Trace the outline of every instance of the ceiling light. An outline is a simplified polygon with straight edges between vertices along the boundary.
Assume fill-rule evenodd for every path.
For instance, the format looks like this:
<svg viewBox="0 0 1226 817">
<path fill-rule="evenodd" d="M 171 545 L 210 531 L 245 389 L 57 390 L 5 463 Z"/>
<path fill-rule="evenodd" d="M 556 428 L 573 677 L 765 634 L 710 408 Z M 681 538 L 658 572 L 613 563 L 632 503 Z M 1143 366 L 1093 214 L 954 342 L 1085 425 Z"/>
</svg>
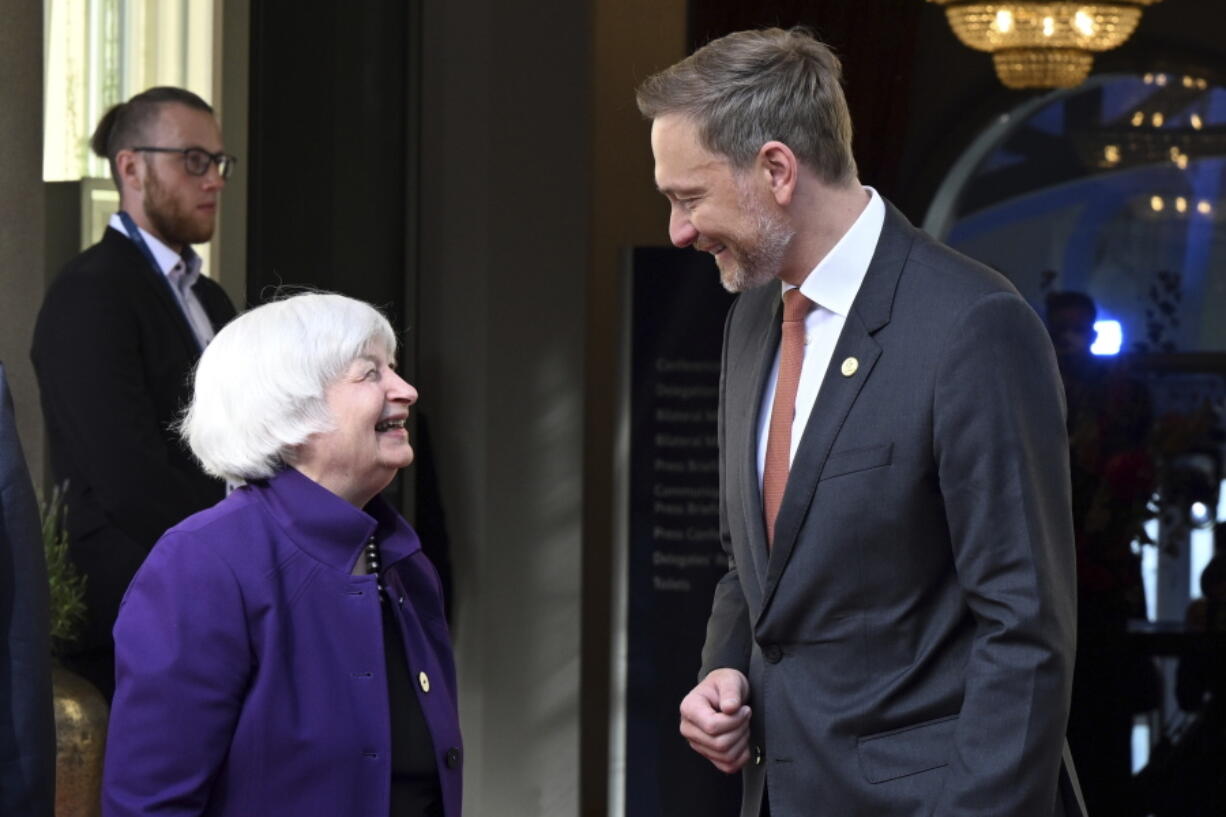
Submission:
<svg viewBox="0 0 1226 817">
<path fill-rule="evenodd" d="M 1072 87 L 1085 80 L 1092 66 L 1094 53 L 1116 48 L 1129 38 L 1139 23 L 1143 9 L 1162 0 L 1120 0 L 1084 3 L 1026 0 L 990 3 L 967 0 L 927 0 L 943 7 L 954 34 L 968 47 L 992 53 L 997 73 L 1003 83 L 1010 88 Z M 1166 81 L 1166 75 L 1158 75 L 1156 81 L 1162 86 Z"/>
</svg>

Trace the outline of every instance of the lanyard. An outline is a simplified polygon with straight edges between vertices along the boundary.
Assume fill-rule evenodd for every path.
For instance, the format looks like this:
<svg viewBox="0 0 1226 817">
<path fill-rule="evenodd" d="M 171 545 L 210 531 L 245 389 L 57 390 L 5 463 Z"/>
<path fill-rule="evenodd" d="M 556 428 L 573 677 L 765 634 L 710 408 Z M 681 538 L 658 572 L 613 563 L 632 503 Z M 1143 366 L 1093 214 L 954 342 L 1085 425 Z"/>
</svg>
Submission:
<svg viewBox="0 0 1226 817">
<path fill-rule="evenodd" d="M 169 278 L 163 271 L 133 219 L 126 211 L 120 210 L 118 216 L 124 227 L 130 239 L 141 253 L 147 260 L 156 274 L 170 291 L 171 296 L 191 328 L 191 322 L 189 317 L 186 313 L 185 306 Z M 195 341 L 198 348 L 202 348 L 194 331 L 189 331 Z"/>
<path fill-rule="evenodd" d="M 144 238 L 140 230 L 127 212 L 120 210 L 118 215 L 130 239 L 149 262 L 153 269 L 158 273 L 159 277 L 167 278 Z"/>
</svg>

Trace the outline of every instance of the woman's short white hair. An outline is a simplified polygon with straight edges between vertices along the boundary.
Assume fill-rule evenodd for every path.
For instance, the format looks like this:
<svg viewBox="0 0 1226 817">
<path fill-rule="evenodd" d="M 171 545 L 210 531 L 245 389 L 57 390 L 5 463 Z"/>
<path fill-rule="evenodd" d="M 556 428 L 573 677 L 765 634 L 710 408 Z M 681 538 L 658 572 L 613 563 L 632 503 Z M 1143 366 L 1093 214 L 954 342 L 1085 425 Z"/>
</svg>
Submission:
<svg viewBox="0 0 1226 817">
<path fill-rule="evenodd" d="M 379 349 L 393 357 L 397 339 L 387 319 L 370 304 L 337 294 L 310 291 L 268 303 L 248 311 L 225 326 L 207 346 L 195 371 L 193 398 L 180 424 L 181 434 L 208 473 L 235 483 L 270 477 L 285 466 L 294 449 L 314 434 L 331 430 L 335 425 L 326 404 L 326 390 L 368 349 Z"/>
</svg>

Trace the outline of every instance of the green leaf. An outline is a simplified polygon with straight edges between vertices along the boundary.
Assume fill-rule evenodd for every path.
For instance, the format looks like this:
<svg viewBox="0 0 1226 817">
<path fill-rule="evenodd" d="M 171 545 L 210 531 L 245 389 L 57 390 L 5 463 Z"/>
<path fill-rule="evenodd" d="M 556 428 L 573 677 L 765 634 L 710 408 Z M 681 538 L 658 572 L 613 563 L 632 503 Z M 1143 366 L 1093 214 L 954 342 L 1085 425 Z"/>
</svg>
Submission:
<svg viewBox="0 0 1226 817">
<path fill-rule="evenodd" d="M 49 584 L 52 651 L 58 655 L 66 651 L 77 638 L 85 617 L 84 595 L 86 579 L 76 568 L 69 555 L 67 534 L 63 527 L 64 511 L 64 486 L 55 486 L 50 499 L 42 504 L 42 536 Z"/>
</svg>

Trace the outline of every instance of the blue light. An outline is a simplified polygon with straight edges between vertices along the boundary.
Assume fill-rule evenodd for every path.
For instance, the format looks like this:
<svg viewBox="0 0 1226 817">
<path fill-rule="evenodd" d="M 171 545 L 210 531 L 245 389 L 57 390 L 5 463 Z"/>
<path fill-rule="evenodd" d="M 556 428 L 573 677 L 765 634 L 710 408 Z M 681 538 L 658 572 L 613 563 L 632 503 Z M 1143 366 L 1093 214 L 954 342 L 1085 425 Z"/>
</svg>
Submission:
<svg viewBox="0 0 1226 817">
<path fill-rule="evenodd" d="M 1094 355 L 1103 356 L 1118 355 L 1123 345 L 1123 336 L 1121 324 L 1114 320 L 1102 320 L 1095 322 L 1094 327 L 1097 333 L 1097 339 L 1091 347 L 1091 351 Z"/>
</svg>

